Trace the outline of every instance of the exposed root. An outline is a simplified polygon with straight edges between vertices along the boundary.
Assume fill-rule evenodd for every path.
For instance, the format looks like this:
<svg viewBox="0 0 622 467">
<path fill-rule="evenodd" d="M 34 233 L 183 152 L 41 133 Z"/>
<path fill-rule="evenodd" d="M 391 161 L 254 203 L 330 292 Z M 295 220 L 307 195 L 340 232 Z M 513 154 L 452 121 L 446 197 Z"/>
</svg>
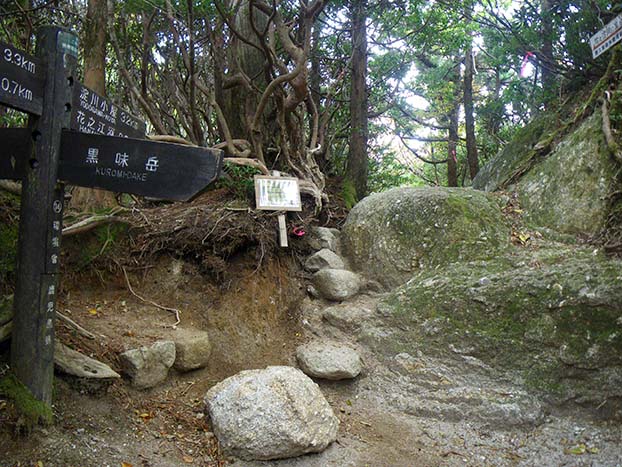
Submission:
<svg viewBox="0 0 622 467">
<path fill-rule="evenodd" d="M 151 300 L 144 298 L 135 292 L 132 287 L 125 267 L 122 267 L 127 286 L 130 293 L 143 302 L 151 305 L 163 310 L 175 313 L 176 322 L 170 326 L 174 329 L 179 325 L 181 321 L 180 317 L 181 311 L 175 308 L 167 307 L 159 304 Z"/>
</svg>

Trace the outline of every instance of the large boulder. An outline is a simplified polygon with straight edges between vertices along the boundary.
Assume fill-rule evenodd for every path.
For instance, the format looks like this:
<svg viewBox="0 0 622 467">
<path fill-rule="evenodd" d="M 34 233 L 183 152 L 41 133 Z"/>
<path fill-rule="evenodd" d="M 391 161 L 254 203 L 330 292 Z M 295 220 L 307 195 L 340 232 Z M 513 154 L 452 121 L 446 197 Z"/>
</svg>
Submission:
<svg viewBox="0 0 622 467">
<path fill-rule="evenodd" d="M 359 354 L 353 349 L 349 347 L 341 345 L 316 341 L 299 346 L 296 351 L 296 357 L 299 365 L 303 372 L 312 377 L 333 380 L 352 379 L 359 375 L 362 369 L 362 364 Z"/>
<path fill-rule="evenodd" d="M 502 215 L 499 203 L 494 196 L 471 189 L 431 188 L 397 188 L 365 198 L 352 209 L 342 230 L 342 239 L 344 250 L 355 270 L 362 271 L 368 277 L 390 287 L 403 284 L 422 268 L 441 266 L 452 262 L 491 258 L 509 246 L 510 230 Z"/>
<path fill-rule="evenodd" d="M 415 356 L 419 351 L 452 359 L 456 354 L 476 358 L 507 376 L 513 376 L 529 388 L 541 390 L 560 402 L 570 400 L 599 407 L 613 415 L 622 397 L 622 261 L 608 259 L 594 250 L 556 246 L 520 252 L 486 262 L 456 263 L 437 270 L 422 271 L 379 303 L 376 324 L 363 327 L 358 337 L 384 355 L 391 356 L 406 352 Z"/>
<path fill-rule="evenodd" d="M 321 452 L 336 439 L 339 423 L 332 410 L 316 384 L 299 370 L 291 367 L 277 366 L 259 370 L 244 371 L 217 384 L 208 391 L 205 401 L 212 423 L 214 432 L 225 451 L 237 457 L 247 460 L 264 460 L 294 457 L 313 452 Z"/>
</svg>

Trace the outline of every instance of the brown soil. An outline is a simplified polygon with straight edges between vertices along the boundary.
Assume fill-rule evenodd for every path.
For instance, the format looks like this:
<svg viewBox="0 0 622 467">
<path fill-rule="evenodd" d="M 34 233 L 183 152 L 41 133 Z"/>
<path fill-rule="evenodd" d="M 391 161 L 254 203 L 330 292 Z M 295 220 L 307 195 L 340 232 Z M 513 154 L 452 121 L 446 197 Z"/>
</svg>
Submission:
<svg viewBox="0 0 622 467">
<path fill-rule="evenodd" d="M 294 263 L 288 258 L 268 259 L 258 271 L 254 261 L 238 260 L 230 263 L 227 282 L 223 284 L 199 274 L 198 266 L 164 256 L 151 265 L 127 275 L 134 294 L 130 292 L 123 274 L 109 275 L 103 284 L 97 278 L 64 285 L 65 294 L 58 304 L 58 310 L 98 337 L 94 341 L 81 336 L 62 322 L 57 321 L 57 337 L 65 344 L 107 363 L 119 373 L 118 353 L 170 337 L 184 329 L 200 329 L 209 331 L 212 345 L 212 356 L 208 368 L 184 374 L 171 370 L 167 383 L 151 390 L 137 391 L 126 381 L 116 382 L 107 392 L 92 394 L 90 389 L 63 375 L 57 375 L 55 386 L 55 425 L 26 435 L 14 433 L 17 422 L 11 415 L 8 401 L 0 401 L 0 467 L 27 466 L 76 466 L 126 466 L 223 465 L 224 461 L 205 417 L 203 399 L 205 392 L 217 382 L 242 370 L 277 364 L 293 364 L 292 356 L 302 337 L 296 313 L 303 294 Z M 175 327 L 175 314 L 144 302 L 135 295 L 164 306 L 179 309 L 181 322 Z M 6 347 L 3 359 L 9 359 Z"/>
</svg>

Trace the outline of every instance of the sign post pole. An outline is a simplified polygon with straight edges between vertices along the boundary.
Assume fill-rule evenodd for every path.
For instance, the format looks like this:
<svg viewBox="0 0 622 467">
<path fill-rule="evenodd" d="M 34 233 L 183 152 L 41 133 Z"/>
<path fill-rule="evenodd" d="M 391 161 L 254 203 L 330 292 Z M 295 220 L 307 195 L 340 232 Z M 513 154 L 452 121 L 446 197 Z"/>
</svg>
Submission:
<svg viewBox="0 0 622 467">
<path fill-rule="evenodd" d="M 57 182 L 58 165 L 60 152 L 61 128 L 68 127 L 71 108 L 71 89 L 74 82 L 73 72 L 75 68 L 77 37 L 57 27 L 44 27 L 37 34 L 37 55 L 43 64 L 45 80 L 41 117 L 31 117 L 29 124 L 30 135 L 33 141 L 32 150 L 24 165 L 19 231 L 17 277 L 14 305 L 14 316 L 11 349 L 11 366 L 16 376 L 31 392 L 35 398 L 47 404 L 51 404 L 52 398 L 55 304 L 58 291 L 58 269 L 60 261 L 60 246 L 64 190 Z"/>
</svg>

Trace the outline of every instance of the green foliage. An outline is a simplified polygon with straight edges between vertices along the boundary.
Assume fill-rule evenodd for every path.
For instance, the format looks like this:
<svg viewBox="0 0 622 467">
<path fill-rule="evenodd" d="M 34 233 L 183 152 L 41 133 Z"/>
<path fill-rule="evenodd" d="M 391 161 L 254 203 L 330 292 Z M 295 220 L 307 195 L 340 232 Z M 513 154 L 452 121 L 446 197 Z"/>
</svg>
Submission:
<svg viewBox="0 0 622 467">
<path fill-rule="evenodd" d="M 378 159 L 374 158 L 370 159 L 369 166 L 369 191 L 373 193 L 385 191 L 391 188 L 403 186 L 420 186 L 424 185 L 422 179 L 414 174 L 404 163 L 400 162 L 397 156 L 391 153 L 387 153 Z"/>
<path fill-rule="evenodd" d="M 37 425 L 51 425 L 53 421 L 53 415 L 52 408 L 47 404 L 36 399 L 28 389 L 11 374 L 9 374 L 0 379 L 0 394 L 12 401 L 14 407 L 17 413 L 20 418 L 18 422 L 26 431 L 29 431 Z"/>
<path fill-rule="evenodd" d="M 259 170 L 253 167 L 236 165 L 232 164 L 227 164 L 224 169 L 224 175 L 219 181 L 217 186 L 223 188 L 227 188 L 237 199 L 246 201 L 254 198 L 254 176 L 262 173 Z"/>
<path fill-rule="evenodd" d="M 13 286 L 13 276 L 15 271 L 18 243 L 18 232 L 19 226 L 16 214 L 19 210 L 19 198 L 15 196 L 0 192 L 0 293 L 5 293 L 11 290 Z"/>
</svg>

